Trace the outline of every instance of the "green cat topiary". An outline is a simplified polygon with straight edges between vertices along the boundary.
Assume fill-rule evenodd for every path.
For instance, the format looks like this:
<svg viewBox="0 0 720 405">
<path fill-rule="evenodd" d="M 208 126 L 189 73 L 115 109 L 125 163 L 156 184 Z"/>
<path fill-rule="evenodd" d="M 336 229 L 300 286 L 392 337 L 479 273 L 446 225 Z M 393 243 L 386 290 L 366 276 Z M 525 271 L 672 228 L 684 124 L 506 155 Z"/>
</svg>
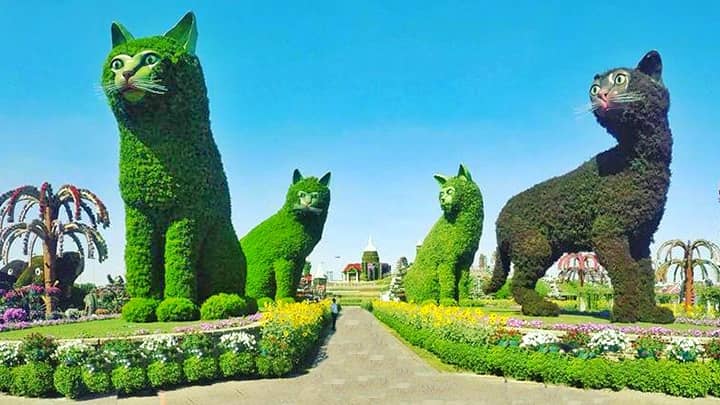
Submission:
<svg viewBox="0 0 720 405">
<path fill-rule="evenodd" d="M 121 24 L 113 23 L 111 28 L 113 48 L 103 66 L 102 84 L 120 129 L 120 187 L 126 210 L 126 243 L 125 258 L 128 293 L 134 298 L 186 298 L 197 303 L 218 292 L 244 293 L 245 260 L 230 220 L 231 212 L 229 191 L 220 156 L 211 132 L 206 88 L 200 63 L 194 53 L 197 34 L 194 14 L 188 13 L 176 26 L 163 36 L 135 39 Z"/>
<path fill-rule="evenodd" d="M 258 299 L 268 297 L 276 299 L 294 297 L 306 259 L 320 240 L 327 216 L 330 199 L 329 181 L 331 176 L 329 172 L 319 179 L 312 177 L 303 178 L 299 171 L 295 170 L 293 176 L 293 184 L 290 186 L 284 206 L 275 214 L 251 230 L 240 242 L 247 258 L 247 274 L 246 295 Z M 258 300 L 258 305 L 265 301 Z"/>
<path fill-rule="evenodd" d="M 469 278 L 469 269 L 477 250 L 482 232 L 482 224 L 484 216 L 482 195 L 477 185 L 473 181 L 469 172 L 464 166 L 460 165 L 458 176 L 449 178 L 441 175 L 434 175 L 441 187 L 439 198 L 443 213 L 424 240 L 417 253 L 416 260 L 408 270 L 404 281 L 406 297 L 411 302 L 439 301 L 443 305 L 456 305 L 460 299 L 468 298 Z"/>
<path fill-rule="evenodd" d="M 523 313 L 530 315 L 558 315 L 558 306 L 543 299 L 535 290 L 536 282 L 563 253 L 593 250 L 608 271 L 614 290 L 613 320 L 621 322 L 645 321 L 667 323 L 673 321 L 672 313 L 666 308 L 656 307 L 654 297 L 654 276 L 650 256 L 650 243 L 662 217 L 670 180 L 672 137 L 668 122 L 669 94 L 662 81 L 662 63 L 658 52 L 652 51 L 645 55 L 636 68 L 617 68 L 595 76 L 590 89 L 591 108 L 600 124 L 618 141 L 618 145 L 599 154 L 570 173 L 543 182 L 511 198 L 501 212 L 497 223 L 498 259 L 487 292 L 497 291 L 504 283 L 512 262 L 515 268 L 511 288 L 515 300 L 522 305 Z"/>
</svg>

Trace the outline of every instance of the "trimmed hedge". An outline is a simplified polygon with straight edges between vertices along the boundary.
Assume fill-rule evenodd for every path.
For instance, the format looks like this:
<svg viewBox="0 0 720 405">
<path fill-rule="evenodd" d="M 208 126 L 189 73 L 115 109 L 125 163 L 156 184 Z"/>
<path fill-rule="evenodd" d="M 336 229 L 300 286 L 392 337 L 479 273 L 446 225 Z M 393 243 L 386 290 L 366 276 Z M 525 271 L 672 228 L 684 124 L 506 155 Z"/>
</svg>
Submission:
<svg viewBox="0 0 720 405">
<path fill-rule="evenodd" d="M 573 386 L 578 388 L 619 390 L 625 388 L 647 392 L 659 392 L 671 395 L 693 398 L 720 394 L 720 362 L 714 361 L 707 363 L 696 362 L 684 363 L 668 360 L 641 359 L 637 360 L 614 361 L 600 357 L 586 360 L 559 353 L 542 353 L 517 347 L 505 347 L 490 345 L 473 345 L 454 342 L 440 338 L 428 329 L 419 329 L 402 322 L 390 314 L 375 310 L 373 315 L 393 329 L 409 343 L 427 350 L 436 355 L 441 361 L 478 374 L 486 374 L 509 377 L 517 379 Z"/>
<path fill-rule="evenodd" d="M 440 202 L 443 214 L 425 238 L 417 253 L 416 260 L 408 270 L 404 280 L 405 293 L 409 302 L 439 301 L 444 305 L 456 305 L 459 300 L 469 298 L 469 270 L 481 237 L 484 214 L 482 194 L 464 165 L 460 165 L 457 177 L 449 177 L 434 175 L 441 187 Z"/>
<path fill-rule="evenodd" d="M 17 396 L 40 397 L 48 396 L 54 391 L 53 378 L 54 371 L 51 364 L 44 362 L 31 362 L 15 367 L 12 371 L 12 384 L 10 388 L 10 393 Z"/>
<path fill-rule="evenodd" d="M 59 365 L 54 372 L 53 378 L 54 386 L 58 393 L 68 398 L 73 399 L 78 398 L 87 392 L 87 388 L 82 377 L 82 368 L 78 366 Z"/>
<path fill-rule="evenodd" d="M 296 168 L 293 177 L 293 183 L 289 188 L 285 203 L 280 210 L 257 226 L 241 239 L 240 243 L 247 259 L 247 272 L 246 295 L 258 299 L 269 297 L 277 299 L 295 296 L 306 258 L 321 239 L 330 203 L 330 191 L 328 187 L 330 176 L 329 172 L 319 179 L 312 177 L 303 177 Z"/>
<path fill-rule="evenodd" d="M 156 310 L 156 314 L 158 321 L 162 322 L 175 321 L 189 321 L 198 319 L 199 313 L 197 305 L 187 298 L 182 298 L 172 297 L 164 300 L 159 304 Z"/>
<path fill-rule="evenodd" d="M 182 364 L 175 362 L 166 362 L 156 361 L 149 364 L 147 368 L 147 376 L 151 387 L 156 388 L 168 388 L 182 384 L 185 380 Z"/>
<path fill-rule="evenodd" d="M 641 94 L 642 101 L 621 104 L 622 108 L 602 113 L 600 108 L 595 113 L 597 120 L 618 142 L 617 146 L 599 154 L 570 173 L 545 181 L 511 198 L 503 208 L 497 220 L 497 259 L 492 279 L 486 287 L 487 294 L 502 288 L 513 262 L 512 294 L 526 315 L 556 316 L 560 313 L 557 305 L 544 299 L 535 290 L 536 282 L 563 253 L 584 250 L 593 250 L 608 271 L 614 290 L 612 320 L 618 322 L 638 322 L 671 323 L 674 317 L 670 311 L 656 306 L 654 298 L 654 278 L 649 247 L 663 214 L 670 182 L 672 136 L 668 122 L 669 94 L 661 79 L 662 63 L 658 52 L 652 51 L 644 56 L 636 69 L 624 69 L 627 79 L 627 92 Z M 606 80 L 612 70 L 597 76 L 599 80 Z"/>
<path fill-rule="evenodd" d="M 189 13 L 166 35 L 135 39 L 118 23 L 112 23 L 113 46 L 103 65 L 101 83 L 107 90 L 124 83 L 125 67 L 113 69 L 112 62 L 119 55 L 136 55 L 151 48 L 159 59 L 152 67 L 144 66 L 133 76 L 158 81 L 169 90 L 163 94 L 106 90 L 109 105 L 117 120 L 120 133 L 120 189 L 126 212 L 126 243 L 125 256 L 127 285 L 130 296 L 136 298 L 159 298 L 182 297 L 198 303 L 219 292 L 243 293 L 246 270 L 244 257 L 231 221 L 230 195 L 219 151 L 213 139 L 210 124 L 207 91 L 200 63 L 194 52 L 196 27 L 194 14 Z"/>
</svg>

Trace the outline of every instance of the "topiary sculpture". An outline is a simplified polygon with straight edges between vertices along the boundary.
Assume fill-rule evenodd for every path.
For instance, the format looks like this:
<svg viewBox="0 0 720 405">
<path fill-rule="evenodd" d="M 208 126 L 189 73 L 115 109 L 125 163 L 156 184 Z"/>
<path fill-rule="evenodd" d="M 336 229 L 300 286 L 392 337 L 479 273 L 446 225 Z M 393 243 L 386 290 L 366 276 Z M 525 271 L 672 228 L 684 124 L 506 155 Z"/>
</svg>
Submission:
<svg viewBox="0 0 720 405">
<path fill-rule="evenodd" d="M 220 155 L 211 133 L 206 88 L 200 63 L 195 53 L 197 34 L 195 16 L 190 12 L 165 35 L 136 39 L 120 24 L 113 22 L 111 29 L 113 46 L 103 66 L 102 84 L 119 127 L 120 135 L 120 187 L 126 210 L 126 244 L 125 255 L 127 286 L 131 297 L 154 303 L 148 298 L 183 298 L 197 303 L 218 292 L 243 293 L 245 277 L 245 260 L 231 222 L 230 195 Z"/>
<path fill-rule="evenodd" d="M 509 200 L 497 219 L 498 259 L 487 291 L 497 291 L 504 283 L 512 262 L 515 266 L 511 292 L 525 314 L 546 316 L 559 314 L 557 305 L 544 300 L 533 290 L 537 281 L 563 252 L 591 250 L 597 253 L 601 263 L 607 270 L 614 289 L 614 304 L 612 320 L 622 322 L 673 322 L 671 311 L 656 306 L 654 298 L 654 276 L 651 264 L 649 245 L 662 217 L 670 179 L 672 137 L 668 122 L 669 94 L 661 79 L 662 65 L 659 53 L 652 51 L 645 55 L 636 68 L 618 68 L 596 75 L 590 88 L 591 109 L 600 124 L 618 141 L 618 145 L 599 154 L 570 173 L 539 184 Z"/>
<path fill-rule="evenodd" d="M 328 212 L 330 197 L 329 183 L 331 174 L 329 172 L 319 179 L 312 177 L 304 178 L 296 168 L 293 175 L 293 182 L 288 191 L 285 204 L 278 212 L 261 223 L 248 233 L 240 242 L 247 258 L 247 274 L 246 295 L 258 299 L 269 297 L 277 299 L 295 297 L 305 260 L 320 240 Z"/>
<path fill-rule="evenodd" d="M 469 172 L 464 165 L 460 165 L 458 175 L 450 178 L 436 174 L 435 178 L 441 186 L 439 198 L 443 214 L 430 231 L 419 248 L 415 261 L 408 270 L 404 280 L 405 292 L 408 301 L 419 303 L 431 300 L 445 304 L 456 304 L 460 299 L 468 298 L 469 288 L 469 270 L 478 247 L 482 232 L 482 224 L 484 216 L 482 195 L 477 185 L 473 181 Z"/>
</svg>

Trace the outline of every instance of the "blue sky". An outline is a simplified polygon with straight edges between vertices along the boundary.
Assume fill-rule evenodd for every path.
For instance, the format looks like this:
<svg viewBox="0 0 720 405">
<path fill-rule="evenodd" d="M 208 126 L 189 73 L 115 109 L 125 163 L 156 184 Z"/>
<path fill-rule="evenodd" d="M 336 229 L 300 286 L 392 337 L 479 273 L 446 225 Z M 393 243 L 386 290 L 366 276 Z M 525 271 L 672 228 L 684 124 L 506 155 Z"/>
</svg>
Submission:
<svg viewBox="0 0 720 405">
<path fill-rule="evenodd" d="M 700 3 L 606 1 L 585 6 L 556 1 L 506 4 L 444 1 L 316 1 L 304 6 L 295 2 L 197 2 L 123 1 L 121 7 L 114 3 L 82 1 L 22 2 L 0 0 L 0 24 L 4 57 L 0 67 L 0 190 L 49 181 L 56 185 L 71 183 L 94 190 L 109 206 L 113 225 L 105 234 L 110 246 L 110 259 L 103 264 L 91 263 L 82 279 L 101 283 L 106 273 L 123 274 L 124 214 L 118 187 L 118 137 L 115 121 L 98 89 L 101 64 L 110 48 L 110 22 L 120 21 L 137 37 L 164 33 L 189 9 L 197 12 L 199 35 L 197 50 L 206 75 L 214 135 L 223 157 L 233 202 L 233 224 L 241 236 L 280 207 L 296 166 L 305 174 L 318 176 L 332 170 L 332 202 L 324 237 L 311 257 L 315 265 L 337 270 L 341 263 L 356 261 L 371 234 L 383 260 L 393 264 L 400 255 L 413 256 L 414 247 L 440 215 L 433 172 L 454 174 L 460 161 L 466 163 L 485 195 L 485 220 L 480 252 L 494 251 L 494 221 L 508 198 L 542 180 L 567 172 L 614 143 L 589 114 L 578 116 L 574 110 L 587 102 L 587 91 L 594 74 L 615 66 L 634 66 L 647 50 L 659 49 L 664 61 L 664 79 L 672 98 L 670 121 L 675 136 L 672 183 L 666 213 L 655 239 L 682 238 L 720 239 L 720 205 L 717 200 L 720 115 L 716 112 L 720 83 L 720 55 L 717 51 L 719 5 L 715 2 Z"/>
</svg>

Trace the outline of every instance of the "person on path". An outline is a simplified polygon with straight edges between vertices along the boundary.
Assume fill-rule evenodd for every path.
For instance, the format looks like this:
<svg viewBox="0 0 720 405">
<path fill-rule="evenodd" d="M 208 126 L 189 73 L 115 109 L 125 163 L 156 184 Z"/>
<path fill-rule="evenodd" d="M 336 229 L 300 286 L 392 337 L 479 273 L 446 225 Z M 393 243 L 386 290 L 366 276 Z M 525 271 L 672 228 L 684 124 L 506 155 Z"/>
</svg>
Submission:
<svg viewBox="0 0 720 405">
<path fill-rule="evenodd" d="M 334 299 L 333 297 L 331 306 L 332 324 L 332 329 L 335 330 L 336 328 L 336 322 L 339 312 L 339 306 L 336 302 L 336 301 L 335 297 Z"/>
</svg>

